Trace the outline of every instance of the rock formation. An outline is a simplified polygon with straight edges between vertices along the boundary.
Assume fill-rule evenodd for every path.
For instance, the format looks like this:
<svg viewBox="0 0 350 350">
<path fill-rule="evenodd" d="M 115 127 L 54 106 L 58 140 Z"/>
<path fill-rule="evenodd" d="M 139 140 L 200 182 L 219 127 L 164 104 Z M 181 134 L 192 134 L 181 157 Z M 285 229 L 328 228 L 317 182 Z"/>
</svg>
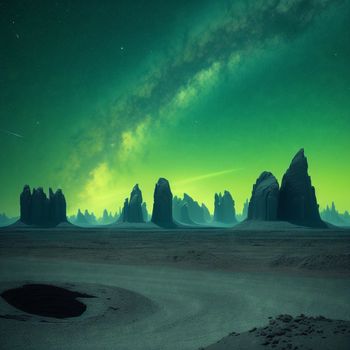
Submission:
<svg viewBox="0 0 350 350">
<path fill-rule="evenodd" d="M 259 177 L 253 187 L 252 194 L 249 204 L 248 211 L 248 220 L 255 220 L 270 221 L 277 220 L 278 203 L 279 193 L 279 186 L 277 181 L 273 174 L 269 172 L 263 172 Z"/>
<path fill-rule="evenodd" d="M 48 224 L 50 215 L 49 210 L 49 201 L 46 195 L 43 190 L 44 189 L 40 187 L 36 189 L 34 188 L 33 190 L 31 204 L 31 220 L 32 224 L 40 226 L 47 226 Z"/>
<path fill-rule="evenodd" d="M 184 204 L 187 204 L 188 209 L 189 217 L 193 222 L 198 223 L 203 223 L 205 222 L 204 218 L 204 214 L 202 209 L 198 202 L 193 199 L 192 197 L 185 193 L 184 194 L 183 200 Z"/>
<path fill-rule="evenodd" d="M 247 198 L 245 202 L 244 201 L 242 212 L 240 214 L 236 214 L 236 216 L 237 220 L 241 222 L 247 219 L 248 217 L 249 200 Z"/>
<path fill-rule="evenodd" d="M 127 197 L 124 201 L 124 203 L 119 220 L 121 222 L 127 222 L 128 220 L 129 201 L 129 200 Z"/>
<path fill-rule="evenodd" d="M 112 219 L 112 215 L 109 213 L 108 213 L 107 209 L 104 209 L 102 216 L 99 221 L 100 224 L 105 224 L 103 225 L 111 223 Z"/>
<path fill-rule="evenodd" d="M 278 220 L 288 221 L 294 224 L 311 227 L 326 227 L 326 224 L 321 220 L 315 193 L 315 189 L 312 185 L 310 176 L 308 174 L 308 165 L 307 160 L 304 154 L 304 149 L 301 149 L 295 156 L 283 177 L 279 194 Z"/>
<path fill-rule="evenodd" d="M 151 221 L 156 224 L 163 227 L 174 227 L 172 212 L 172 203 L 173 197 L 168 180 L 164 179 L 165 178 L 160 178 L 157 183 L 155 187 L 153 208 Z"/>
<path fill-rule="evenodd" d="M 204 222 L 207 223 L 211 221 L 211 217 L 209 209 L 208 209 L 204 203 L 202 203 L 201 207 L 203 214 Z"/>
<path fill-rule="evenodd" d="M 143 202 L 141 207 L 142 209 L 143 220 L 144 222 L 148 222 L 149 220 L 149 216 L 146 203 L 144 202 Z"/>
<path fill-rule="evenodd" d="M 181 221 L 181 210 L 183 203 L 182 199 L 176 196 L 173 197 L 172 209 L 173 219 L 177 221 Z"/>
<path fill-rule="evenodd" d="M 31 223 L 31 207 L 32 197 L 30 187 L 27 185 L 25 185 L 22 192 L 20 196 L 20 221 L 24 223 L 25 224 L 30 225 Z"/>
<path fill-rule="evenodd" d="M 65 198 L 61 189 L 58 189 L 54 194 L 51 188 L 49 190 L 49 220 L 55 225 L 59 224 L 61 222 L 65 222 L 67 221 L 66 212 L 66 202 Z"/>
<path fill-rule="evenodd" d="M 98 225 L 98 224 L 95 214 L 93 212 L 89 213 L 90 212 L 86 209 L 84 212 L 84 215 L 89 226 L 90 225 Z"/>
<path fill-rule="evenodd" d="M 217 194 L 218 193 L 215 193 L 214 198 L 214 221 L 221 221 L 221 216 L 222 216 L 220 208 L 222 199 L 222 197 L 221 193 Z"/>
<path fill-rule="evenodd" d="M 34 188 L 32 194 L 29 186 L 25 185 L 20 197 L 20 221 L 28 225 L 34 225 L 44 227 L 53 227 L 62 222 L 67 222 L 66 211 L 66 200 L 60 188 L 55 194 L 50 187 L 48 199 L 46 195 L 41 187 L 36 189 Z"/>
<path fill-rule="evenodd" d="M 137 183 L 133 188 L 131 193 L 130 195 L 130 199 L 126 198 L 124 202 L 123 208 L 119 220 L 120 222 L 139 223 L 145 222 L 144 217 L 144 215 L 142 205 L 142 193 Z"/>
<path fill-rule="evenodd" d="M 247 198 L 246 201 L 245 200 L 242 212 L 242 218 L 243 220 L 247 218 L 248 217 L 249 201 Z"/>
<path fill-rule="evenodd" d="M 193 222 L 190 217 L 189 212 L 189 208 L 187 203 L 184 203 L 181 208 L 180 213 L 181 216 L 180 219 L 181 222 L 187 224 L 193 224 Z"/>
<path fill-rule="evenodd" d="M 125 221 L 132 223 L 139 223 L 144 222 L 143 214 L 142 209 L 142 200 L 143 202 L 141 190 L 139 188 L 138 184 L 136 184 L 133 189 L 130 195 L 129 205 L 128 207 L 127 220 Z"/>
<path fill-rule="evenodd" d="M 89 225 L 89 224 L 86 217 L 85 216 L 81 211 L 79 208 L 77 214 L 75 217 L 72 217 L 71 222 L 76 225 L 81 226 L 85 226 Z"/>
<path fill-rule="evenodd" d="M 228 224 L 232 224 L 237 222 L 235 214 L 235 204 L 233 199 L 231 195 L 228 191 L 224 191 L 224 195 L 223 196 L 220 192 L 219 194 L 215 193 L 214 204 L 214 221 Z"/>
<path fill-rule="evenodd" d="M 116 219 L 115 215 L 112 214 L 112 212 L 108 212 L 108 210 L 106 209 L 104 209 L 102 216 L 97 220 L 98 224 L 103 225 L 108 225 L 116 221 Z"/>
<path fill-rule="evenodd" d="M 78 209 L 77 217 L 76 218 L 77 224 L 89 225 L 88 224 L 87 219 L 83 213 L 82 213 L 80 209 Z"/>
<path fill-rule="evenodd" d="M 69 220 L 74 224 L 80 226 L 89 226 L 108 225 L 113 223 L 116 222 L 117 218 L 117 213 L 114 215 L 106 209 L 104 209 L 104 210 L 101 217 L 97 218 L 93 212 L 89 213 L 89 211 L 85 209 L 84 214 L 79 208 L 78 211 L 76 215 L 70 217 Z"/>
<path fill-rule="evenodd" d="M 0 213 L 0 227 L 5 226 L 11 225 L 12 224 L 17 221 L 18 218 L 14 217 L 9 217 L 4 213 Z"/>
<path fill-rule="evenodd" d="M 0 213 L 0 226 L 5 226 L 7 223 L 9 219 L 6 215 L 5 213 Z"/>
<path fill-rule="evenodd" d="M 348 212 L 346 211 L 343 213 L 341 213 L 337 210 L 334 202 L 332 202 L 331 207 L 327 205 L 325 209 L 321 212 L 320 213 L 321 219 L 331 224 L 338 226 L 350 226 L 350 216 Z"/>
<path fill-rule="evenodd" d="M 202 224 L 209 222 L 211 219 L 209 211 L 207 207 L 203 204 L 201 205 L 190 196 L 184 192 L 183 199 L 176 196 L 173 199 L 173 218 L 178 221 L 182 222 L 182 215 L 181 210 L 186 203 L 190 221 L 195 224 L 195 223 Z"/>
</svg>

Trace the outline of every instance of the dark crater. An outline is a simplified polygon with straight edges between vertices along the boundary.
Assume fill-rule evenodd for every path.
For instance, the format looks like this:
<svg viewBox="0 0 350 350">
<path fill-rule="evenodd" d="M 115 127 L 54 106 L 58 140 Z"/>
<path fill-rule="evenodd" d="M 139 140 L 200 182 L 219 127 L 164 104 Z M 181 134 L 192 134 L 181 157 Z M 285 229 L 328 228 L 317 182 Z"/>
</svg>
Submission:
<svg viewBox="0 0 350 350">
<path fill-rule="evenodd" d="M 2 298 L 9 304 L 18 309 L 27 313 L 47 317 L 51 317 L 61 319 L 80 316 L 86 311 L 87 306 L 76 298 L 94 298 L 94 296 L 72 291 L 56 286 L 41 284 L 27 284 L 21 287 L 7 290 L 1 293 Z"/>
</svg>

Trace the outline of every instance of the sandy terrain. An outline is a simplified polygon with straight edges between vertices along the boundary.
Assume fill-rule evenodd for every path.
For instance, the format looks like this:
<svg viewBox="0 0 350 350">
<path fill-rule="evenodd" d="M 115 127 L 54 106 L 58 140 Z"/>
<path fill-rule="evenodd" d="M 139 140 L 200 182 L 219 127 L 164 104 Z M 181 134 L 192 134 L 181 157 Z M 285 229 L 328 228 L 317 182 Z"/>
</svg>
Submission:
<svg viewBox="0 0 350 350">
<path fill-rule="evenodd" d="M 62 228 L 50 231 L 19 228 L 0 231 L 0 292 L 27 283 L 45 283 L 96 296 L 82 301 L 87 304 L 87 311 L 82 316 L 60 320 L 26 314 L 8 304 L 0 298 L 0 327 L 1 349 L 153 349 L 196 349 L 209 346 L 233 332 L 239 332 L 240 336 L 229 336 L 236 341 L 242 341 L 253 350 L 256 346 L 282 348 L 287 342 L 261 345 L 264 335 L 258 336 L 267 325 L 269 317 L 275 317 L 281 314 L 317 316 L 321 315 L 330 319 L 350 321 L 350 231 L 286 229 L 254 232 L 247 230 L 194 230 L 154 231 L 102 229 L 92 230 Z M 316 333 L 323 327 L 329 343 L 334 329 L 329 328 L 331 323 L 318 318 L 312 326 Z M 349 338 L 345 330 L 332 340 L 336 346 L 349 345 Z M 289 344 L 300 347 L 300 337 L 293 335 Z M 310 348 L 316 346 L 304 336 L 302 343 Z M 216 349 L 231 349 L 222 345 L 228 341 L 226 337 Z M 327 342 L 322 342 L 316 349 L 326 349 Z M 248 339 L 258 339 L 259 343 L 250 344 Z M 255 332 L 247 332 L 256 327 Z"/>
<path fill-rule="evenodd" d="M 271 349 L 271 348 L 291 350 L 304 349 L 327 349 L 348 350 L 350 342 L 350 321 L 336 320 L 328 319 L 322 316 L 310 317 L 301 314 L 294 318 L 290 315 L 279 315 L 274 319 L 270 319 L 266 326 L 258 328 L 254 327 L 248 331 L 241 333 L 233 332 L 218 342 L 204 349 L 213 350 L 238 349 L 242 350 L 257 349 Z"/>
</svg>

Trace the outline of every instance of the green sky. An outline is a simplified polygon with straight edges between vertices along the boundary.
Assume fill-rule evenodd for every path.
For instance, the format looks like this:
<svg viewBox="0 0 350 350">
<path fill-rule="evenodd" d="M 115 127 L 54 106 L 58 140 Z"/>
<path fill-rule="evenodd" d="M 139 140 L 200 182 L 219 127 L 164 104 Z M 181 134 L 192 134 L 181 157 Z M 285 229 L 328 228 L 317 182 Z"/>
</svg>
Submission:
<svg viewBox="0 0 350 350">
<path fill-rule="evenodd" d="M 321 208 L 333 200 L 340 211 L 350 210 L 350 65 L 350 28 L 348 24 L 350 1 L 313 0 L 267 1 L 192 1 L 31 1 L 15 1 L 0 2 L 1 23 L 0 80 L 0 211 L 13 215 L 18 214 L 18 197 L 23 185 L 62 188 L 67 198 L 69 213 L 86 208 L 100 214 L 104 208 L 114 211 L 120 207 L 135 183 L 139 183 L 147 204 L 151 208 L 154 185 L 160 176 L 169 179 L 174 194 L 187 193 L 212 208 L 214 192 L 228 190 L 233 194 L 239 212 L 259 174 L 265 170 L 271 171 L 280 180 L 294 154 L 303 146 L 309 161 L 309 170 Z"/>
</svg>

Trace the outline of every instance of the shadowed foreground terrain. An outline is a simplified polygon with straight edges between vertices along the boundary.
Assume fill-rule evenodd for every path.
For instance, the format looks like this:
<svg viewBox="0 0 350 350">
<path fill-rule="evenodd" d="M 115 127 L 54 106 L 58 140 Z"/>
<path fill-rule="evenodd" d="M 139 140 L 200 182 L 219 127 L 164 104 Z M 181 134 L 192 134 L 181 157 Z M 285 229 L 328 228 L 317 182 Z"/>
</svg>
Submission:
<svg viewBox="0 0 350 350">
<path fill-rule="evenodd" d="M 334 320 L 328 319 L 322 316 L 308 317 L 302 314 L 294 318 L 290 315 L 279 315 L 274 319 L 271 318 L 267 326 L 258 328 L 255 327 L 246 332 L 240 333 L 233 332 L 215 344 L 205 348 L 208 350 L 240 349 L 264 349 L 272 348 L 297 350 L 298 349 L 349 349 L 350 339 L 350 321 Z"/>
<path fill-rule="evenodd" d="M 349 349 L 350 293 L 350 230 L 263 230 L 252 232 L 248 230 L 151 230 L 79 229 L 65 228 L 35 230 L 19 227 L 0 231 L 0 293 L 29 284 L 39 284 L 59 287 L 72 292 L 95 297 L 75 299 L 87 306 L 81 316 L 60 319 L 26 313 L 8 304 L 4 299 L 0 297 L 0 334 L 3 349 L 174 349 L 258 349 L 262 348 L 293 349 Z"/>
</svg>

